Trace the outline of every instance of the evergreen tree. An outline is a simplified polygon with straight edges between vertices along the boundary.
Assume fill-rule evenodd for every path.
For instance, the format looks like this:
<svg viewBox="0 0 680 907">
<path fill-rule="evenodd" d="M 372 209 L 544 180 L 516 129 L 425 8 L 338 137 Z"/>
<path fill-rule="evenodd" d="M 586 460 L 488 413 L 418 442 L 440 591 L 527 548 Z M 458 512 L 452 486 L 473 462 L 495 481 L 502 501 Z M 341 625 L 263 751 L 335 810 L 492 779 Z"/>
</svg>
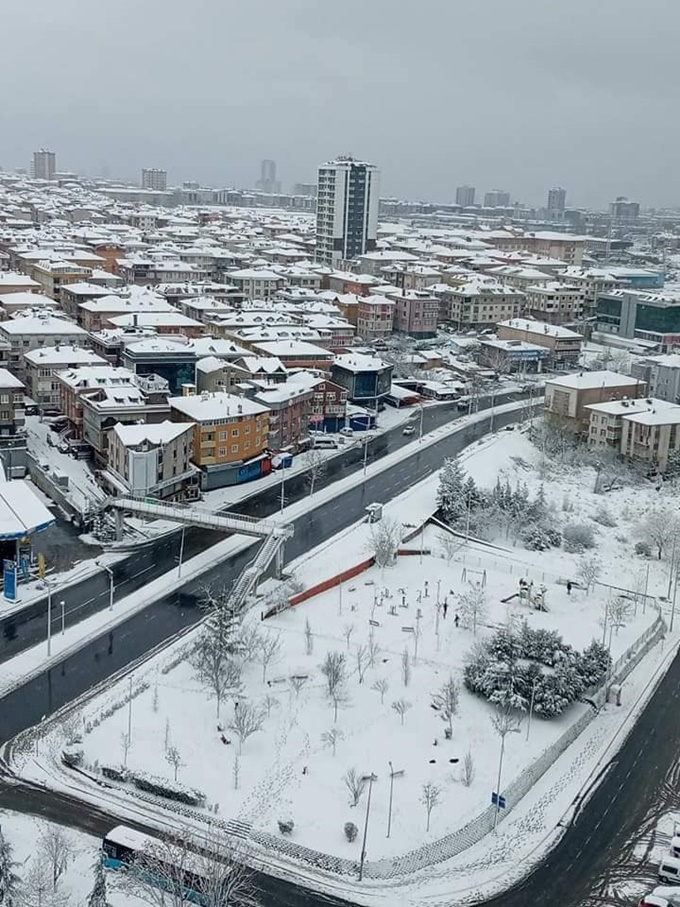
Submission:
<svg viewBox="0 0 680 907">
<path fill-rule="evenodd" d="M 106 885 L 106 879 L 103 867 L 103 863 L 100 858 L 95 865 L 95 875 L 94 886 L 88 900 L 88 907 L 108 907 Z"/>
<path fill-rule="evenodd" d="M 5 839 L 0 826 L 0 907 L 13 907 L 16 897 L 19 880 L 18 876 L 12 871 L 16 864 L 12 859 L 12 847 Z"/>
<path fill-rule="evenodd" d="M 468 505 L 465 488 L 465 475 L 460 464 L 457 459 L 452 458 L 444 461 L 440 476 L 440 480 L 437 495 L 437 504 L 444 521 L 449 524 L 454 524 L 462 518 L 466 512 Z"/>
</svg>

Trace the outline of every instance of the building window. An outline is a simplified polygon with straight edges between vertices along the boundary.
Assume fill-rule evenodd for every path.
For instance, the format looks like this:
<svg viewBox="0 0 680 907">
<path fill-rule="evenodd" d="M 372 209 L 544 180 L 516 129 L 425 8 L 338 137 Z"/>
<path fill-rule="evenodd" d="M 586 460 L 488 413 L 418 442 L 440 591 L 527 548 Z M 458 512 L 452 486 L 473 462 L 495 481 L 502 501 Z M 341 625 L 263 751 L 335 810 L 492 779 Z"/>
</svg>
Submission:
<svg viewBox="0 0 680 907">
<path fill-rule="evenodd" d="M 234 438 L 239 436 L 239 430 L 238 428 L 234 428 L 231 432 L 232 437 Z"/>
<path fill-rule="evenodd" d="M 239 448 L 238 445 L 231 445 L 231 452 L 234 453 L 238 453 Z"/>
<path fill-rule="evenodd" d="M 5 404 L 9 403 L 9 395 L 7 394 L 3 394 L 1 395 L 0 396 L 0 403 Z"/>
<path fill-rule="evenodd" d="M 225 456 L 226 454 L 226 448 L 222 447 L 223 448 L 219 448 L 218 454 L 220 455 L 218 456 Z"/>
<path fill-rule="evenodd" d="M 227 439 L 227 432 L 225 431 L 219 433 L 219 440 L 222 441 Z"/>
</svg>

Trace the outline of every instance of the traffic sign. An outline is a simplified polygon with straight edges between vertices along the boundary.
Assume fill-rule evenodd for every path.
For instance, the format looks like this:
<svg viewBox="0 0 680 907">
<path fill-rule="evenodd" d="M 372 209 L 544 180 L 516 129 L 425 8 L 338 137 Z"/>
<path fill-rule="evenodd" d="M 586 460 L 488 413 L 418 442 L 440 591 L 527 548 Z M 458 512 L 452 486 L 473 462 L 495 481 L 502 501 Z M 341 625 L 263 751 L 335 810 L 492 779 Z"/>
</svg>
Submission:
<svg viewBox="0 0 680 907">
<path fill-rule="evenodd" d="M 492 792 L 491 799 L 492 805 L 496 806 L 500 809 L 506 809 L 506 802 L 505 797 L 499 796 L 496 792 Z"/>
</svg>

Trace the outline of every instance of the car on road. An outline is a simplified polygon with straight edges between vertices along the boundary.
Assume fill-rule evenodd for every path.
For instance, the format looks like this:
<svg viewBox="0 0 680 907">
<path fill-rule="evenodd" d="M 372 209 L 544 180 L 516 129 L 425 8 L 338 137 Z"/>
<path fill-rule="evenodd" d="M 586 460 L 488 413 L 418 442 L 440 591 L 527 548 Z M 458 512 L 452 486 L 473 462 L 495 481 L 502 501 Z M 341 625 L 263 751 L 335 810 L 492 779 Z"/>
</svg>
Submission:
<svg viewBox="0 0 680 907">
<path fill-rule="evenodd" d="M 460 396 L 456 402 L 458 410 L 463 410 L 468 409 L 470 402 L 470 396 Z"/>
<path fill-rule="evenodd" d="M 406 425 L 403 429 L 402 433 L 405 435 L 409 436 L 414 434 L 416 430 L 414 426 L 412 425 Z"/>
<path fill-rule="evenodd" d="M 339 434 L 349 437 L 351 437 L 354 435 L 354 431 L 355 430 L 350 427 L 344 427 L 340 429 Z"/>
</svg>

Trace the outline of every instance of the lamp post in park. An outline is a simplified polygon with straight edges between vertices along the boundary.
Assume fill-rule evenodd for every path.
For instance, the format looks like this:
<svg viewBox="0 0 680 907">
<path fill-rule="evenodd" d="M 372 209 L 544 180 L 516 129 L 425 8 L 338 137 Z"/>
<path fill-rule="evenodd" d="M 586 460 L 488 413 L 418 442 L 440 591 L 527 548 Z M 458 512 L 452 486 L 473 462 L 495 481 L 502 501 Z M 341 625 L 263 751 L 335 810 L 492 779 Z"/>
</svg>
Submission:
<svg viewBox="0 0 680 907">
<path fill-rule="evenodd" d="M 361 780 L 365 782 L 368 781 L 369 786 L 368 793 L 364 827 L 360 860 L 358 881 L 361 881 L 363 877 L 363 871 L 366 853 L 366 848 L 367 836 L 370 813 L 372 789 L 373 782 L 377 780 L 377 777 L 373 772 L 362 776 Z"/>
</svg>

